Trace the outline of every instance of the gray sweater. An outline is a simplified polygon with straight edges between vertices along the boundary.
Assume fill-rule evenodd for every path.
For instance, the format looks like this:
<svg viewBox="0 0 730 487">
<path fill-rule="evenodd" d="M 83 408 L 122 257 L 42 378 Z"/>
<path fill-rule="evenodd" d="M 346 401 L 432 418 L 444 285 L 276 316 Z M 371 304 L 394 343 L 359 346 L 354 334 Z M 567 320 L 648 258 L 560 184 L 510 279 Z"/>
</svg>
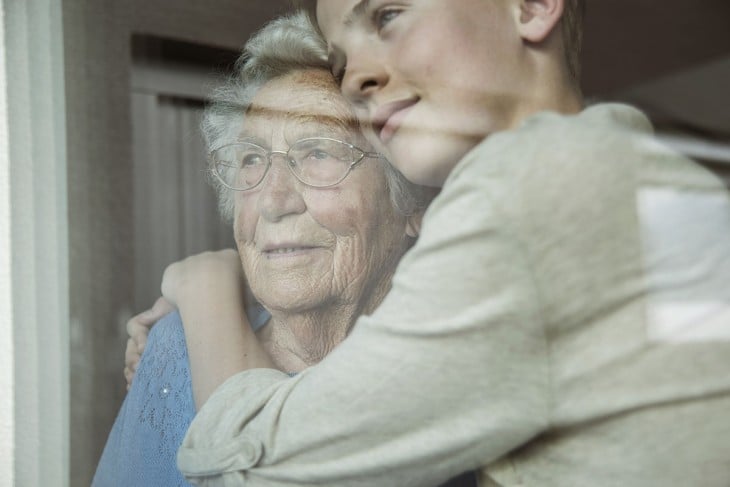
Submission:
<svg viewBox="0 0 730 487">
<path fill-rule="evenodd" d="M 701 167 L 658 144 L 644 115 L 622 105 L 598 105 L 572 117 L 543 112 L 528 119 L 519 129 L 492 135 L 461 161 L 426 214 L 418 243 L 400 263 L 390 294 L 372 316 L 360 318 L 351 336 L 318 365 L 293 378 L 272 370 L 251 370 L 232 377 L 209 399 L 194 421 L 178 454 L 178 465 L 190 480 L 202 485 L 434 486 L 459 472 L 482 466 L 482 486 L 730 486 L 730 200 L 724 184 Z"/>
</svg>

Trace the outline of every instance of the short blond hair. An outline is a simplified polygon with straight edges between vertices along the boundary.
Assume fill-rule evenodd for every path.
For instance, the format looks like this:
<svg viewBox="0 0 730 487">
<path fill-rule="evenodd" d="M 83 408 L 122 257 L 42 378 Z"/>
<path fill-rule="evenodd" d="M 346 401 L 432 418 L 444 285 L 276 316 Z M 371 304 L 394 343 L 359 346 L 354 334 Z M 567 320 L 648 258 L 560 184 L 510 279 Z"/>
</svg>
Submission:
<svg viewBox="0 0 730 487">
<path fill-rule="evenodd" d="M 561 31 L 567 66 L 572 79 L 578 84 L 580 80 L 581 70 L 581 61 L 580 57 L 582 48 L 583 36 L 583 22 L 585 14 L 586 6 L 585 0 L 565 0 L 565 5 L 561 20 Z"/>
<path fill-rule="evenodd" d="M 586 4 L 585 0 L 565 0 L 565 4 L 561 22 L 561 33 L 563 41 L 566 64 L 572 79 L 578 84 L 580 80 L 581 68 L 581 62 L 580 57 L 582 48 L 583 32 L 583 21 L 586 8 Z M 317 0 L 290 0 L 291 5 L 295 8 L 305 10 L 316 25 L 316 8 Z"/>
</svg>

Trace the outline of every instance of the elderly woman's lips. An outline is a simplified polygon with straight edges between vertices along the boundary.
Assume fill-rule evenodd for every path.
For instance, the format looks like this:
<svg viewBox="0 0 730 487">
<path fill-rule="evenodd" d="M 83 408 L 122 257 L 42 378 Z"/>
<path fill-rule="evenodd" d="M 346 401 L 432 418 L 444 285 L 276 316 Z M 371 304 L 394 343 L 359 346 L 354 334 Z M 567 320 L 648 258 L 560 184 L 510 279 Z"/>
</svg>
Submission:
<svg viewBox="0 0 730 487">
<path fill-rule="evenodd" d="M 303 255 L 307 254 L 319 247 L 313 246 L 280 246 L 282 247 L 268 248 L 263 250 L 263 252 L 266 256 L 271 258 L 282 257 L 287 257 Z"/>
</svg>

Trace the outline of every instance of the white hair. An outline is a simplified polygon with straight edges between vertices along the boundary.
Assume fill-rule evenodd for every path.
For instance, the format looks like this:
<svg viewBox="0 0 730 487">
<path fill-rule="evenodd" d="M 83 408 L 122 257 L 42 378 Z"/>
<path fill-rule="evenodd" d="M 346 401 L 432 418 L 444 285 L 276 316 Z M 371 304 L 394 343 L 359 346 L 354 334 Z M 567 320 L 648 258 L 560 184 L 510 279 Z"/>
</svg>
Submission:
<svg viewBox="0 0 730 487">
<path fill-rule="evenodd" d="M 274 19 L 249 39 L 235 65 L 234 74 L 211 93 L 211 101 L 206 107 L 201 124 L 202 133 L 209 152 L 222 146 L 236 142 L 240 134 L 245 114 L 256 92 L 268 82 L 297 71 L 318 69 L 330 71 L 326 43 L 304 10 Z M 383 166 L 392 204 L 397 211 L 406 216 L 414 215 L 426 207 L 433 191 L 410 182 L 390 164 L 383 160 Z M 210 169 L 208 178 L 217 190 L 220 214 L 227 220 L 231 220 L 234 212 L 234 200 L 232 191 L 224 186 Z"/>
</svg>

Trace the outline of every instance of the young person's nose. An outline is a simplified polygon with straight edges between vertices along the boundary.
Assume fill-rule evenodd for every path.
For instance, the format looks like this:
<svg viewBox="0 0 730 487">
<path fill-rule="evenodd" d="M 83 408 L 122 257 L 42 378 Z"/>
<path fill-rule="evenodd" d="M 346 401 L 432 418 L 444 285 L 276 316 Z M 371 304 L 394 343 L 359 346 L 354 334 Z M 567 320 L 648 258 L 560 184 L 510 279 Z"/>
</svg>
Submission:
<svg viewBox="0 0 730 487">
<path fill-rule="evenodd" d="M 301 195 L 302 185 L 291 172 L 288 166 L 289 160 L 284 154 L 274 153 L 271 156 L 271 165 L 262 183 L 258 203 L 260 213 L 266 219 L 273 222 L 278 221 L 287 215 L 303 213 L 306 209 L 306 205 Z"/>
<path fill-rule="evenodd" d="M 381 90 L 388 84 L 389 78 L 387 71 L 383 65 L 373 53 L 361 50 L 356 56 L 349 56 L 345 71 L 342 78 L 341 88 L 344 95 L 347 99 L 356 104 L 364 104 L 374 95 Z"/>
</svg>

